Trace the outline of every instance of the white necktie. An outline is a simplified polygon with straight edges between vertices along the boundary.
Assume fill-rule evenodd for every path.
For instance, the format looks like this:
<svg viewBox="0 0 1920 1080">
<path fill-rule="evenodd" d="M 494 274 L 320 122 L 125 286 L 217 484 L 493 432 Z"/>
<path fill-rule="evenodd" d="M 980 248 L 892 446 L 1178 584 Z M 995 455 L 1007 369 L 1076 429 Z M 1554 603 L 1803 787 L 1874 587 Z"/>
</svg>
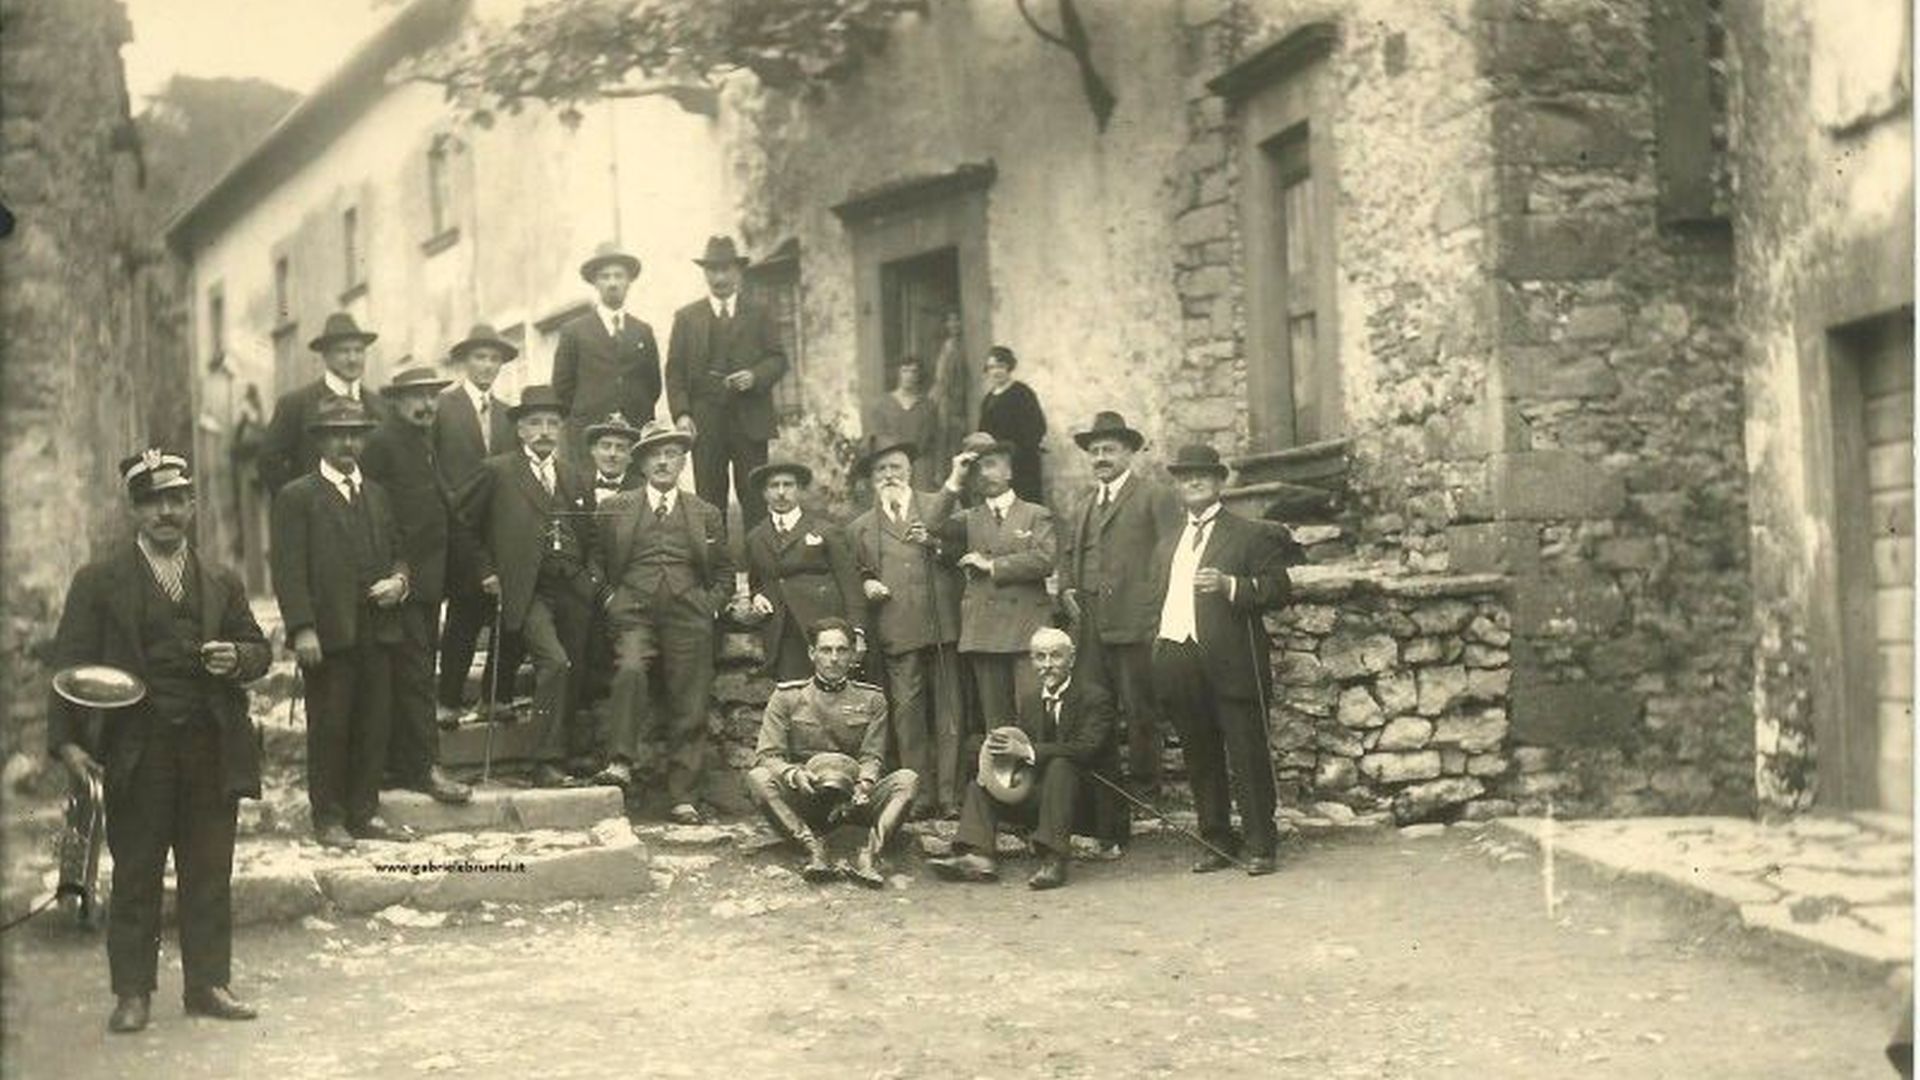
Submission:
<svg viewBox="0 0 1920 1080">
<path fill-rule="evenodd" d="M 554 481 L 552 473 L 552 463 L 550 458 L 539 463 L 536 472 L 543 487 L 550 496 L 554 493 Z"/>
</svg>

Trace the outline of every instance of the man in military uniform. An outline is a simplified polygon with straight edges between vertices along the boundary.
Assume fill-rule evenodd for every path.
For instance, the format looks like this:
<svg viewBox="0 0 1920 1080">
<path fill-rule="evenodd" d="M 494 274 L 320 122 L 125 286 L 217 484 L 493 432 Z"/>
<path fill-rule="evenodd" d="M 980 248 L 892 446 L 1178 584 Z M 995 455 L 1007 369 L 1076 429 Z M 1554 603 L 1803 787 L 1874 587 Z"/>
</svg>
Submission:
<svg viewBox="0 0 1920 1080">
<path fill-rule="evenodd" d="M 811 678 L 779 683 L 769 701 L 757 742 L 755 763 L 746 777 L 751 797 L 778 831 L 805 847 L 809 856 L 801 872 L 808 881 L 830 881 L 838 872 L 829 864 L 823 834 L 839 821 L 869 825 L 869 836 L 846 872 L 859 883 L 876 889 L 886 883 L 877 861 L 885 844 L 905 818 L 918 790 L 919 776 L 905 768 L 881 775 L 887 742 L 887 700 L 878 687 L 847 678 L 855 659 L 854 627 L 842 618 L 825 618 L 809 626 L 809 653 L 815 669 Z M 822 753 L 847 754 L 858 759 L 858 773 L 848 799 L 837 799 L 806 765 L 810 758 Z"/>
<path fill-rule="evenodd" d="M 188 461 L 182 456 L 152 448 L 121 463 L 137 537 L 77 571 L 68 593 L 50 659 L 56 669 L 85 664 L 108 664 L 136 674 L 147 685 L 147 697 L 94 733 L 79 708 L 57 694 L 49 694 L 47 745 L 76 779 L 100 775 L 104 785 L 113 873 L 107 939 L 112 989 L 118 1000 L 108 1023 L 111 1031 L 128 1034 L 146 1028 L 156 979 L 164 873 L 170 849 L 176 869 L 180 947 L 186 1011 L 231 1020 L 252 1019 L 256 1011 L 229 993 L 231 957 L 231 877 L 238 799 L 261 795 L 257 742 L 243 686 L 266 673 L 271 649 L 250 611 L 244 588 L 233 571 L 210 564 L 191 542 L 194 499 Z"/>
</svg>

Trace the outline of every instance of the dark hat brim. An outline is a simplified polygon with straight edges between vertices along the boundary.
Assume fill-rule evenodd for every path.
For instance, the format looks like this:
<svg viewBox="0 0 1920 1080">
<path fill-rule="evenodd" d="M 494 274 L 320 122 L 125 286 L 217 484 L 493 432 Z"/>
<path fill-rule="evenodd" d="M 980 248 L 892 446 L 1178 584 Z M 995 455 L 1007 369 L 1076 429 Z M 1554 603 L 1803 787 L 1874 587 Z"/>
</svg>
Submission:
<svg viewBox="0 0 1920 1080">
<path fill-rule="evenodd" d="M 585 428 L 584 437 L 589 445 L 601 438 L 610 435 L 617 435 L 638 443 L 642 435 L 641 430 L 627 425 L 604 423 L 595 423 Z"/>
<path fill-rule="evenodd" d="M 873 467 L 881 457 L 894 452 L 904 452 L 911 462 L 919 457 L 919 446 L 911 440 L 896 440 L 873 450 L 857 459 L 848 473 L 853 479 L 860 479 L 871 475 Z"/>
<path fill-rule="evenodd" d="M 467 354 L 480 347 L 492 347 L 504 353 L 504 361 L 513 361 L 519 354 L 519 349 L 511 343 L 503 339 L 495 338 L 468 338 L 450 347 L 449 354 L 454 361 L 463 360 Z"/>
<path fill-rule="evenodd" d="M 569 414 L 567 407 L 557 402 L 545 402 L 527 403 L 523 402 L 509 407 L 509 418 L 516 422 L 530 415 L 540 412 L 549 412 L 563 418 Z"/>
<path fill-rule="evenodd" d="M 369 345 L 378 339 L 379 334 L 369 331 L 351 331 L 322 334 L 310 340 L 309 349 L 314 352 L 323 352 L 334 343 L 338 342 L 356 340 L 363 345 Z"/>
<path fill-rule="evenodd" d="M 1101 428 L 1073 434 L 1073 440 L 1084 451 L 1089 450 L 1093 442 L 1099 439 L 1108 438 L 1116 439 L 1129 444 L 1132 450 L 1138 451 L 1147 443 L 1144 434 L 1129 427 Z"/>
<path fill-rule="evenodd" d="M 1209 473 L 1224 479 L 1230 474 L 1230 468 L 1224 464 L 1207 464 L 1190 463 L 1186 464 L 1171 464 L 1166 466 L 1167 473 L 1176 476 L 1194 473 Z"/>
<path fill-rule="evenodd" d="M 347 431 L 345 430 L 371 431 L 378 427 L 377 422 L 370 419 L 358 419 L 354 420 L 331 418 L 316 418 L 307 422 L 306 431 L 334 430 Z"/>
<path fill-rule="evenodd" d="M 591 283 L 594 275 L 600 267 L 612 263 L 617 263 L 626 267 L 632 277 L 636 278 L 640 275 L 642 264 L 640 259 L 632 255 L 624 253 L 608 253 L 592 257 L 582 263 L 580 269 L 580 274 L 583 280 Z"/>
<path fill-rule="evenodd" d="M 695 264 L 702 267 L 729 266 L 745 266 L 750 264 L 752 260 L 749 256 L 735 254 L 732 258 L 722 259 L 699 257 L 692 260 Z"/>
<path fill-rule="evenodd" d="M 813 474 L 810 468 L 802 464 L 787 462 L 775 462 L 756 467 L 749 473 L 748 484 L 750 489 L 760 489 L 773 477 L 784 474 L 793 476 L 802 487 L 812 485 Z"/>
</svg>

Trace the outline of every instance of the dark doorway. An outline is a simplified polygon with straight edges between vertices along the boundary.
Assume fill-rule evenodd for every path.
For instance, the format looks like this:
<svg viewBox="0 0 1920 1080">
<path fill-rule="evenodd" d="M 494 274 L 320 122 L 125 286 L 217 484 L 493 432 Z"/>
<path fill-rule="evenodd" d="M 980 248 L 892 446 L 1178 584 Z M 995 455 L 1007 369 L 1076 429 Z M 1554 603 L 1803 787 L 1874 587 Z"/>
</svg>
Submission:
<svg viewBox="0 0 1920 1080">
<path fill-rule="evenodd" d="M 926 385 L 938 393 L 937 410 L 945 432 L 962 432 L 969 429 L 972 380 L 967 356 L 953 354 L 959 343 L 956 332 L 961 322 L 953 319 L 961 310 L 960 254 L 958 247 L 950 246 L 881 264 L 881 285 L 883 301 L 883 390 L 894 386 L 893 368 L 904 355 L 919 358 Z"/>
</svg>

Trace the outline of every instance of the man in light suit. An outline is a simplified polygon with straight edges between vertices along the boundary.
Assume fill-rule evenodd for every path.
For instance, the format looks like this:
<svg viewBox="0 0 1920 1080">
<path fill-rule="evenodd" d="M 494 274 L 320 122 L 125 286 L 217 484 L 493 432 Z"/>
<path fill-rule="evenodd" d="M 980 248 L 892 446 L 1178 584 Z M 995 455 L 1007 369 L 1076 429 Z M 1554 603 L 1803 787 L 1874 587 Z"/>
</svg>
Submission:
<svg viewBox="0 0 1920 1080">
<path fill-rule="evenodd" d="M 474 324 L 466 338 L 450 347 L 450 356 L 461 377 L 458 383 L 442 391 L 431 434 L 436 464 L 449 491 L 462 491 L 487 457 L 514 447 L 518 440 L 509 405 L 490 391 L 503 366 L 517 357 L 519 350 L 486 323 Z M 450 549 L 447 569 L 445 626 L 440 641 L 437 718 L 443 726 L 455 722 L 464 708 L 466 684 L 480 631 L 491 623 L 493 602 L 480 587 L 480 574 L 469 547 Z"/>
<path fill-rule="evenodd" d="M 919 492 L 910 487 L 917 447 L 908 442 L 876 445 L 855 464 L 855 478 L 871 478 L 875 504 L 848 526 L 870 610 L 875 640 L 869 652 L 881 658 L 892 703 L 893 742 L 900 764 L 922 778 L 913 812 L 917 817 L 958 815 L 961 804 L 961 747 L 964 724 L 960 660 L 956 648 L 960 632 L 960 580 L 938 554 L 940 524 L 948 520 L 955 500 L 951 491 Z M 949 476 L 953 488 L 963 483 L 968 466 L 956 458 Z"/>
<path fill-rule="evenodd" d="M 1219 495 L 1229 471 L 1212 446 L 1184 446 L 1168 466 L 1187 517 L 1181 531 L 1164 539 L 1151 564 L 1163 599 L 1152 659 L 1155 691 L 1179 732 L 1202 837 L 1226 852 L 1244 850 L 1249 874 L 1267 875 L 1277 868 L 1276 796 L 1266 710 L 1271 688 L 1270 644 L 1263 621 L 1264 612 L 1282 605 L 1290 590 L 1286 566 L 1290 542 L 1281 528 L 1239 517 L 1222 507 Z M 1245 843 L 1230 830 L 1228 774 L 1239 799 Z M 1234 863 L 1211 851 L 1191 868 L 1202 874 L 1228 868 Z"/>
<path fill-rule="evenodd" d="M 584 426 L 617 411 L 641 424 L 653 418 L 662 387 L 660 355 L 650 324 L 624 311 L 626 299 L 641 270 L 641 260 L 610 243 L 601 245 L 580 267 L 580 275 L 596 291 L 594 306 L 561 326 L 554 356 L 553 388 L 562 405 L 568 409 L 566 456 L 580 469 L 589 465 Z"/>
<path fill-rule="evenodd" d="M 665 373 L 669 411 L 678 425 L 698 437 L 693 449 L 695 489 L 702 499 L 725 511 L 730 482 L 741 504 L 743 529 L 750 529 L 766 516 L 763 498 L 746 479 L 752 470 L 767 462 L 767 444 L 776 428 L 771 388 L 788 371 L 771 314 L 764 305 L 740 294 L 743 271 L 749 260 L 739 254 L 731 237 L 709 237 L 703 257 L 695 260 L 706 274 L 710 295 L 685 306 L 674 314 Z"/>
<path fill-rule="evenodd" d="M 750 602 L 754 614 L 762 619 L 761 632 L 765 662 L 763 672 L 780 681 L 805 678 L 813 672 L 806 629 L 823 618 L 846 618 L 864 644 L 867 605 L 850 543 L 841 528 L 800 504 L 800 492 L 812 483 L 812 471 L 802 464 L 779 462 L 760 466 L 749 475 L 749 485 L 761 491 L 770 511 L 768 519 L 750 528 L 743 543 L 748 566 Z"/>
<path fill-rule="evenodd" d="M 945 541 L 959 555 L 955 563 L 967 576 L 962 598 L 959 651 L 968 662 L 976 691 L 978 712 L 971 729 L 977 732 L 1012 723 L 1020 700 L 1033 692 L 1035 673 L 1026 655 L 1033 632 L 1049 624 L 1053 605 L 1045 586 L 1057 553 L 1052 516 L 1047 508 L 1020 500 L 1011 488 L 1013 445 L 976 431 L 961 442 L 961 455 L 969 455 L 981 503 L 948 519 Z M 960 487 L 951 477 L 944 490 L 957 497 Z"/>
<path fill-rule="evenodd" d="M 368 347 L 379 337 L 376 333 L 360 329 L 351 315 L 342 311 L 328 316 L 321 333 L 309 342 L 310 349 L 320 355 L 324 368 L 321 378 L 280 396 L 259 447 L 258 468 L 261 481 L 271 495 L 289 482 L 312 471 L 319 460 L 319 447 L 310 427 L 323 401 L 348 398 L 367 409 L 374 423 L 385 418 L 387 410 L 380 398 L 364 390 L 362 379 L 366 367 Z"/>
</svg>

